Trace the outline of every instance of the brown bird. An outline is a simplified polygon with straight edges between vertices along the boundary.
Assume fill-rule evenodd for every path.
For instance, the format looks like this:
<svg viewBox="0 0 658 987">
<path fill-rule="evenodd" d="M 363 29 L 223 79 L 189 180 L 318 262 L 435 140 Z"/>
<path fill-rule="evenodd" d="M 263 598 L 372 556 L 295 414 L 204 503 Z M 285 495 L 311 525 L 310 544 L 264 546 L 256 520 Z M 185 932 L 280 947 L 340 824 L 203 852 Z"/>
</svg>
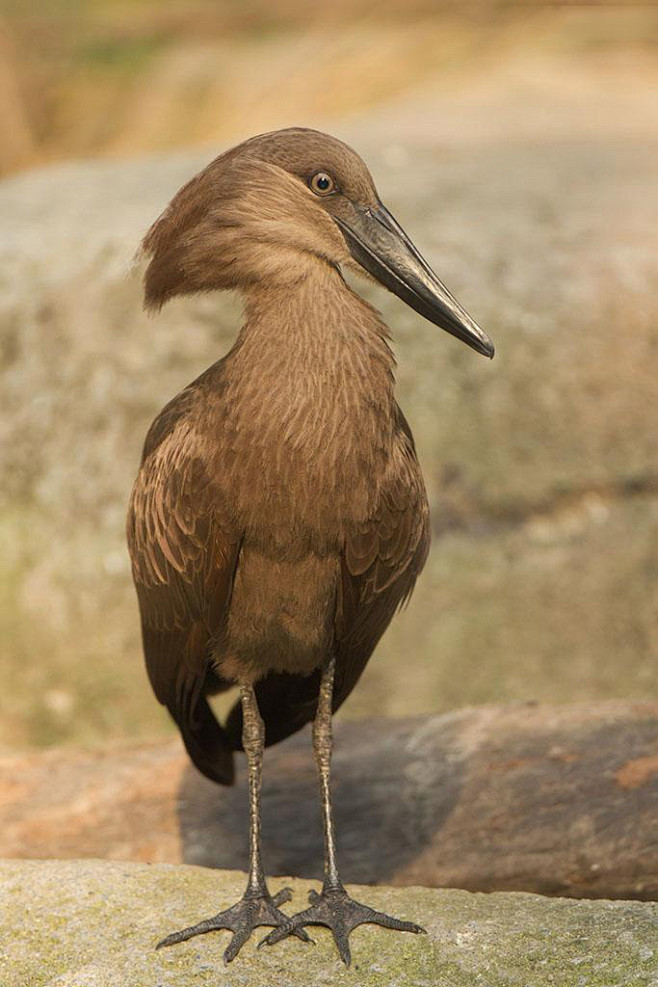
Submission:
<svg viewBox="0 0 658 987">
<path fill-rule="evenodd" d="M 381 201 L 361 157 L 339 140 L 315 131 L 295 128 L 257 136 L 219 156 L 179 191 L 144 238 L 146 308 L 156 311 L 173 296 L 235 288 L 243 294 L 246 319 L 233 348 L 163 408 L 148 432 L 129 511 L 128 539 L 141 615 L 146 663 L 154 693 L 176 721 L 191 759 L 204 776 L 224 785 L 234 781 L 233 751 L 246 751 L 250 789 L 250 869 L 244 897 L 229 909 L 161 941 L 162 947 L 217 928 L 234 931 L 223 958 L 230 962 L 256 926 L 275 926 L 264 941 L 270 944 L 292 934 L 308 941 L 304 926 L 318 924 L 331 928 L 343 961 L 350 963 L 349 934 L 360 923 L 376 923 L 399 931 L 421 932 L 419 925 L 393 918 L 350 899 L 338 875 L 330 794 L 332 715 L 349 695 L 395 611 L 409 597 L 427 556 L 429 541 L 428 504 L 411 432 L 394 396 L 394 362 L 387 329 L 377 312 L 346 284 L 340 269 L 369 273 L 427 319 L 491 358 L 493 343 L 449 293 Z M 322 893 L 310 893 L 310 907 L 290 918 L 279 909 L 291 891 L 269 894 L 260 854 L 260 797 L 263 748 L 291 735 L 312 720 L 326 843 Z M 241 697 L 222 726 L 214 717 L 206 697 L 238 684 Z"/>
</svg>

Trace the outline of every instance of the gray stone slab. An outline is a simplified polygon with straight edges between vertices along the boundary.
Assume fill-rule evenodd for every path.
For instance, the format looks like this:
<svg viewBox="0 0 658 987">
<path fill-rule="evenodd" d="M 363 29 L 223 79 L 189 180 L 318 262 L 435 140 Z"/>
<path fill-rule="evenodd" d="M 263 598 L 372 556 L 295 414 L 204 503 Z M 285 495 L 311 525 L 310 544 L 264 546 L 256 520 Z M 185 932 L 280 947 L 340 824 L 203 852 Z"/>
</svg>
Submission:
<svg viewBox="0 0 658 987">
<path fill-rule="evenodd" d="M 347 984 L 363 987 L 621 987 L 655 987 L 658 983 L 658 906 L 650 903 L 551 899 L 520 893 L 473 894 L 454 890 L 366 888 L 353 889 L 357 896 L 379 908 L 425 924 L 427 936 L 400 935 L 375 927 L 361 927 L 352 936 L 352 968 L 340 964 L 327 929 L 314 930 L 315 946 L 290 940 L 258 952 L 256 935 L 228 968 L 221 961 L 228 934 L 211 934 L 156 953 L 152 947 L 162 935 L 230 905 L 243 890 L 244 874 L 183 867 L 91 861 L 5 862 L 0 865 L 0 982 L 8 987 L 236 987 L 313 987 Z M 285 909 L 302 908 L 309 883 L 294 881 L 295 899 Z M 272 889 L 279 889 L 285 882 L 273 878 Z"/>
</svg>

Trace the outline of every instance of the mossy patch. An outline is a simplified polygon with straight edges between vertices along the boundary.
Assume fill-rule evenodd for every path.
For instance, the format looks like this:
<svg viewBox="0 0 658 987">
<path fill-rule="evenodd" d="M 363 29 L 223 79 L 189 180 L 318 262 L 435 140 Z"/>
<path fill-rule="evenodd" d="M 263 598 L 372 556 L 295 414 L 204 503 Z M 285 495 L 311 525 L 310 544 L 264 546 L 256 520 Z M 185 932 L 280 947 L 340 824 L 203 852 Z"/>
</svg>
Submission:
<svg viewBox="0 0 658 987">
<path fill-rule="evenodd" d="M 211 934 L 156 953 L 153 947 L 162 935 L 225 907 L 241 895 L 245 876 L 236 872 L 218 872 L 199 868 L 89 861 L 7 861 L 0 865 L 0 882 L 3 910 L 0 982 L 19 987 L 180 987 L 193 983 L 202 987 L 255 987 L 282 983 L 287 987 L 349 984 L 361 987 L 545 987 L 652 987 L 658 976 L 658 906 L 651 903 L 549 899 L 527 894 L 475 894 L 454 890 L 373 887 L 353 889 L 355 896 L 391 913 L 419 921 L 427 928 L 427 936 L 400 935 L 370 926 L 356 930 L 352 938 L 353 966 L 348 970 L 341 965 L 327 929 L 313 930 L 314 947 L 289 939 L 270 949 L 257 950 L 261 934 L 254 936 L 229 968 L 221 962 L 227 934 Z M 285 880 L 295 888 L 289 911 L 304 907 L 308 882 Z M 271 879 L 273 891 L 284 885 L 283 879 Z"/>
</svg>

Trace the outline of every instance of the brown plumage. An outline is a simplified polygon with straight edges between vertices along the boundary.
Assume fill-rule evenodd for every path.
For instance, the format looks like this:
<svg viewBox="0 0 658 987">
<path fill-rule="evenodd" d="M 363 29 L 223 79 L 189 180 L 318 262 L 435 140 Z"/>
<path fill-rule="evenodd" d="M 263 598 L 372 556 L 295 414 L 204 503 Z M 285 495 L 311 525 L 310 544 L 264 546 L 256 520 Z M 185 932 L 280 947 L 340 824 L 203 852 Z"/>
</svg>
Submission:
<svg viewBox="0 0 658 987">
<path fill-rule="evenodd" d="M 348 932 L 363 920 L 416 932 L 418 927 L 382 916 L 347 898 L 336 871 L 328 787 L 331 713 L 347 698 L 397 608 L 410 594 L 429 550 L 428 504 L 411 432 L 394 398 L 393 358 L 388 333 L 377 312 L 346 285 L 340 267 L 368 270 L 426 315 L 490 356 L 490 343 L 447 292 L 381 204 L 362 159 L 341 142 L 313 131 L 295 129 L 256 137 L 221 156 L 181 189 L 144 239 L 146 305 L 155 310 L 175 294 L 238 288 L 245 300 L 245 322 L 233 348 L 167 405 L 149 429 L 129 511 L 128 538 L 141 614 L 146 662 L 154 692 L 177 722 L 191 759 L 206 776 L 222 784 L 233 781 L 233 751 L 247 750 L 251 780 L 252 866 L 246 897 L 230 910 L 164 941 L 169 943 L 212 928 L 231 928 L 235 934 L 225 956 L 231 960 L 256 924 L 278 925 L 269 942 L 292 932 L 305 939 L 304 923 L 331 924 L 343 958 L 349 961 Z M 323 894 L 307 912 L 289 921 L 277 907 L 285 896 L 269 897 L 260 863 L 258 803 L 262 743 L 277 743 L 316 717 L 314 741 L 322 785 L 328 853 Z M 239 683 L 242 697 L 222 726 L 217 722 L 205 697 Z"/>
</svg>

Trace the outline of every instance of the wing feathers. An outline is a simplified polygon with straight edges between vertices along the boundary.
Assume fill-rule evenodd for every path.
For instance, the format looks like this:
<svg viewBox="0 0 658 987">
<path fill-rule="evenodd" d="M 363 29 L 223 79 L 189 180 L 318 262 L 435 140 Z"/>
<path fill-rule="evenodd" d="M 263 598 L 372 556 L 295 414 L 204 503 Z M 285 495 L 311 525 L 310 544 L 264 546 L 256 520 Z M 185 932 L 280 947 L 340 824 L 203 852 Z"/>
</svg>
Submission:
<svg viewBox="0 0 658 987">
<path fill-rule="evenodd" d="M 337 668 L 334 703 L 336 709 L 349 694 L 360 676 L 373 650 L 395 612 L 408 598 L 426 559 L 429 547 L 429 513 L 423 481 L 409 428 L 400 412 L 401 438 L 398 457 L 392 461 L 389 472 L 382 485 L 378 506 L 369 519 L 348 535 L 342 563 L 341 591 L 339 595 L 336 626 Z"/>
<path fill-rule="evenodd" d="M 195 436 L 173 402 L 156 421 L 147 438 L 144 458 L 132 495 L 128 521 L 128 540 L 141 613 L 146 666 L 155 694 L 176 720 L 193 763 L 209 778 L 228 785 L 233 779 L 232 747 L 224 730 L 217 723 L 204 696 L 208 688 L 218 691 L 230 685 L 212 672 L 209 662 L 211 641 L 219 635 L 227 615 L 241 541 L 227 528 L 220 492 L 209 476 Z M 189 407 L 190 393 L 184 391 L 179 400 Z"/>
</svg>

